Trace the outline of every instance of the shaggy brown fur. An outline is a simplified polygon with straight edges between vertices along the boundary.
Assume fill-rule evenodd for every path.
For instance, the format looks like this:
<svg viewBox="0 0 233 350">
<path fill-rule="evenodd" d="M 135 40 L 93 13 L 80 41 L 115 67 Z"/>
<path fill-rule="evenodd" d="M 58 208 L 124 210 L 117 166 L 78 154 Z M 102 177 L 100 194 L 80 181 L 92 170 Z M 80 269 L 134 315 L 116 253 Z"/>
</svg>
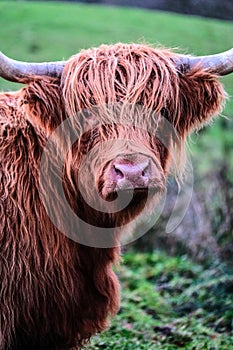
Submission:
<svg viewBox="0 0 233 350">
<path fill-rule="evenodd" d="M 106 182 L 105 175 L 106 164 L 119 154 L 142 153 L 154 159 L 159 171 L 160 190 L 164 188 L 165 178 L 169 170 L 172 144 L 178 143 L 178 149 L 182 149 L 187 134 L 201 126 L 220 111 L 224 98 L 224 90 L 214 75 L 198 69 L 185 73 L 177 71 L 174 63 L 178 55 L 166 50 L 158 50 L 145 45 L 129 45 L 118 44 L 82 51 L 67 62 L 61 79 L 37 77 L 19 92 L 0 95 L 0 121 L 1 125 L 0 148 L 0 304 L 0 350 L 38 349 L 45 350 L 66 349 L 84 344 L 92 335 L 105 329 L 108 323 L 108 317 L 117 313 L 119 301 L 119 285 L 111 265 L 118 262 L 120 254 L 117 240 L 112 248 L 95 248 L 78 244 L 59 231 L 48 217 L 41 198 L 39 175 L 41 156 L 47 140 L 56 128 L 67 118 L 75 115 L 84 109 L 92 109 L 90 114 L 82 113 L 75 120 L 75 128 L 84 134 L 73 146 L 66 158 L 63 177 L 63 184 L 68 202 L 77 215 L 94 226 L 112 227 L 126 223 L 139 214 L 145 203 L 145 198 L 139 196 L 125 209 L 113 215 L 96 211 L 86 204 L 79 192 L 77 173 L 86 154 L 93 148 L 97 150 L 86 172 L 93 176 L 89 182 L 84 180 L 83 186 L 88 196 L 92 197 L 93 185 L 101 192 Z M 172 123 L 181 138 L 179 142 L 177 137 L 170 135 L 167 147 L 153 134 L 144 130 L 149 124 L 156 132 L 164 117 Z M 104 148 L 100 143 L 109 140 L 127 140 L 121 143 L 121 149 L 116 149 L 113 143 Z M 139 124 L 140 128 L 130 128 L 131 122 Z M 55 216 L 66 215 L 65 211 L 56 213 L 55 207 Z M 75 234 L 89 234 L 89 232 L 79 232 L 77 226 Z M 99 106 L 97 113 L 92 106 Z M 56 142 L 61 147 L 59 137 Z"/>
</svg>

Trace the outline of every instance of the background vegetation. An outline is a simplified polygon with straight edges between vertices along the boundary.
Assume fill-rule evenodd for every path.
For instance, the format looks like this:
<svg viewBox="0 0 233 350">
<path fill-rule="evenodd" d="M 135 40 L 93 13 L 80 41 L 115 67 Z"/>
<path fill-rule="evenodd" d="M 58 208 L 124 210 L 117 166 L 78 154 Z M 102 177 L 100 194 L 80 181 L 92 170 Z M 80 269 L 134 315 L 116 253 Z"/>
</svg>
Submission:
<svg viewBox="0 0 233 350">
<path fill-rule="evenodd" d="M 180 227 L 174 232 L 168 235 L 164 234 L 164 225 L 169 215 L 165 212 L 157 226 L 133 246 L 124 256 L 124 263 L 118 272 L 122 285 L 122 307 L 110 330 L 94 340 L 88 349 L 140 350 L 191 349 L 228 350 L 233 349 L 233 276 L 232 267 L 233 245 L 233 85 L 233 74 L 222 79 L 230 98 L 223 113 L 226 118 L 218 118 L 212 127 L 202 131 L 197 135 L 191 136 L 190 147 L 195 173 L 195 184 L 194 193 L 190 208 Z M 108 8 L 99 6 L 64 3 L 43 3 L 16 1 L 0 1 L 0 49 L 9 56 L 20 60 L 39 61 L 66 59 L 83 48 L 121 41 L 126 42 L 144 42 L 177 48 L 179 52 L 190 53 L 197 55 L 210 54 L 226 50 L 232 46 L 233 26 L 230 22 L 135 9 Z M 0 79 L 0 90 L 18 89 L 20 85 L 12 84 Z"/>
</svg>

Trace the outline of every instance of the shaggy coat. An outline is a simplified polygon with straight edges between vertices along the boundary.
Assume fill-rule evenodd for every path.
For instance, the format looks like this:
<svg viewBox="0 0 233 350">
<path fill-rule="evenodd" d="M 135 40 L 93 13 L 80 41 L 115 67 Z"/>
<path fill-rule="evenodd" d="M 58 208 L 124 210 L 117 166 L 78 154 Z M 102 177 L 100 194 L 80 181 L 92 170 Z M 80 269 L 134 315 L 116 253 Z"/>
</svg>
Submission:
<svg viewBox="0 0 233 350">
<path fill-rule="evenodd" d="M 158 171 L 156 179 L 159 193 L 164 189 L 166 177 L 170 170 L 172 161 L 172 149 L 176 148 L 178 158 L 182 164 L 185 138 L 191 131 L 200 127 L 220 111 L 224 98 L 224 91 L 216 76 L 206 71 L 196 68 L 188 72 L 178 71 L 175 66 L 177 55 L 170 51 L 137 44 L 118 44 L 82 51 L 68 60 L 61 78 L 36 77 L 18 92 L 0 94 L 0 311 L 0 350 L 49 350 L 79 348 L 95 334 L 104 330 L 108 325 L 108 318 L 117 313 L 119 306 L 119 284 L 111 266 L 118 263 L 120 255 L 118 236 L 113 237 L 111 246 L 103 248 L 79 244 L 79 238 L 73 240 L 54 225 L 47 212 L 41 196 L 40 169 L 41 158 L 47 141 L 57 128 L 71 116 L 77 116 L 73 126 L 82 135 L 72 146 L 65 158 L 62 180 L 67 201 L 75 214 L 91 225 L 91 232 L 78 226 L 72 227 L 74 235 L 95 235 L 95 227 L 118 227 L 127 223 L 140 214 L 146 200 L 145 195 L 138 192 L 127 207 L 113 214 L 96 210 L 86 203 L 81 194 L 77 178 L 83 160 L 90 150 L 96 149 L 86 171 L 84 165 L 81 174 L 84 191 L 90 200 L 97 201 L 93 194 L 94 189 L 108 202 L 110 194 L 106 170 L 108 163 L 120 155 L 141 153 L 153 159 Z M 143 126 L 148 125 L 156 131 L 165 118 L 174 127 L 175 133 L 169 135 L 166 147 L 156 136 L 156 132 L 147 132 Z M 59 219 L 66 217 L 66 209 L 55 205 L 53 214 Z M 126 140 L 119 149 L 107 140 Z M 58 203 L 60 199 L 51 182 L 48 187 Z M 59 135 L 53 140 L 57 147 L 63 147 Z M 49 159 L 56 166 L 56 157 Z M 139 127 L 129 127 L 137 121 Z M 54 177 L 58 176 L 54 165 Z"/>
</svg>

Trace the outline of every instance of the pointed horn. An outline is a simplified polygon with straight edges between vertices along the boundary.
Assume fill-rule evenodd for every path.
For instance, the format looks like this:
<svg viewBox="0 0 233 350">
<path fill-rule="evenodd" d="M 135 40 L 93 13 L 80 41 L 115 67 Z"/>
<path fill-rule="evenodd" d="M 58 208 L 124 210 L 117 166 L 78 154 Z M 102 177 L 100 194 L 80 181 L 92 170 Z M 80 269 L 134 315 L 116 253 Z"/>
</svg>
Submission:
<svg viewBox="0 0 233 350">
<path fill-rule="evenodd" d="M 54 62 L 36 63 L 32 63 L 17 61 L 7 57 L 0 50 L 0 77 L 13 82 L 23 82 L 30 81 L 32 77 L 37 76 L 43 76 L 60 77 L 66 62 L 64 61 Z"/>
<path fill-rule="evenodd" d="M 181 58 L 177 63 L 177 67 L 182 71 L 187 71 L 191 69 L 195 66 L 200 66 L 200 68 L 203 68 L 208 70 L 216 74 L 221 76 L 229 74 L 233 72 L 233 48 L 229 50 L 218 54 L 206 56 L 193 57 L 189 56 L 181 56 Z"/>
</svg>

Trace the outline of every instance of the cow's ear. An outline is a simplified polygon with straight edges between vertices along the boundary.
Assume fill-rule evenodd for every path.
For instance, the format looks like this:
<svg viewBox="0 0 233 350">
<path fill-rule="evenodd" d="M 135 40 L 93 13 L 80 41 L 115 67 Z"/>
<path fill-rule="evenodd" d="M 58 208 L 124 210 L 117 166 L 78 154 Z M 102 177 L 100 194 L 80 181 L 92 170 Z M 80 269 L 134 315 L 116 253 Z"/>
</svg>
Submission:
<svg viewBox="0 0 233 350">
<path fill-rule="evenodd" d="M 184 137 L 193 131 L 199 129 L 208 122 L 215 116 L 221 112 L 226 96 L 226 94 L 222 85 L 219 81 L 218 77 L 206 71 L 196 69 L 185 73 L 180 73 L 179 85 L 179 97 L 178 108 L 179 110 L 175 122 L 177 130 L 182 137 Z"/>
<path fill-rule="evenodd" d="M 28 85 L 23 89 L 23 97 L 22 102 L 24 106 L 27 117 L 31 123 L 44 129 L 46 133 L 50 133 L 64 120 L 64 116 L 62 98 L 59 81 L 58 79 L 44 77 L 39 79 L 37 79 Z"/>
</svg>

